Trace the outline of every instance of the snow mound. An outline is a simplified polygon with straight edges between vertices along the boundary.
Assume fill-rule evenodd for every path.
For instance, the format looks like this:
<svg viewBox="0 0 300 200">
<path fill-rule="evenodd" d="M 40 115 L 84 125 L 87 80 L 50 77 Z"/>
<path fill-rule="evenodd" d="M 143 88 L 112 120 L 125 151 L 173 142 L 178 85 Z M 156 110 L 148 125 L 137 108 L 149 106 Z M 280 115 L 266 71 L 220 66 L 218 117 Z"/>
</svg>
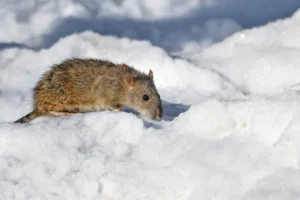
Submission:
<svg viewBox="0 0 300 200">
<path fill-rule="evenodd" d="M 238 86 L 242 90 L 248 93 L 261 94 L 269 94 L 282 93 L 292 89 L 299 84 L 300 69 L 299 66 L 300 40 L 298 36 L 300 34 L 299 19 L 299 10 L 291 19 L 281 20 L 264 27 L 256 28 L 239 32 L 224 41 L 204 50 L 201 54 L 197 53 L 191 54 L 187 56 L 196 63 L 200 63 L 201 66 L 213 69 L 222 74 L 227 78 Z"/>
<path fill-rule="evenodd" d="M 172 122 L 161 122 L 157 124 L 148 124 L 130 113 L 117 113 L 108 111 L 88 114 L 78 114 L 71 117 L 50 119 L 40 118 L 30 125 L 15 125 L 8 123 L 0 123 L 1 154 L 0 171 L 1 182 L 0 189 L 1 199 L 92 199 L 96 198 L 113 199 L 192 199 L 200 197 L 207 199 L 211 198 L 220 199 L 237 199 L 255 197 L 262 198 L 260 191 L 273 187 L 274 194 L 286 195 L 291 196 L 295 191 L 299 192 L 299 188 L 289 185 L 288 191 L 279 192 L 272 178 L 290 184 L 283 174 L 298 173 L 290 171 L 292 167 L 296 170 L 299 166 L 300 150 L 297 144 L 299 135 L 294 131 L 299 130 L 299 110 L 300 106 L 298 102 L 290 102 L 267 100 L 231 101 L 227 102 L 212 100 L 192 106 L 187 112 L 180 115 Z M 264 179 L 266 184 L 260 184 Z"/>
</svg>

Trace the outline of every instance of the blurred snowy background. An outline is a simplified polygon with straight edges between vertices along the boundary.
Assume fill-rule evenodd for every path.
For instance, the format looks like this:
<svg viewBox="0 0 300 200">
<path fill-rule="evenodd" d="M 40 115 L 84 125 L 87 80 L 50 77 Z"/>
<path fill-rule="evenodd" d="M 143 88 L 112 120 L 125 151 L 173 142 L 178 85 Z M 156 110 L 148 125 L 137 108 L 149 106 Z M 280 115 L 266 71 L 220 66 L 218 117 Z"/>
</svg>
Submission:
<svg viewBox="0 0 300 200">
<path fill-rule="evenodd" d="M 0 200 L 80 199 L 89 200 L 101 199 L 108 200 L 158 199 L 185 200 L 211 199 L 216 200 L 255 200 L 278 199 L 300 200 L 300 95 L 300 0 L 96 0 L 25 0 L 0 0 L 0 194 Z M 164 120 L 157 122 L 148 122 L 128 112 L 117 113 L 108 111 L 74 115 L 70 117 L 40 118 L 29 124 L 16 124 L 10 123 L 31 110 L 32 88 L 41 75 L 54 64 L 73 56 L 109 59 L 115 62 L 125 62 L 144 72 L 153 69 L 155 82 L 163 100 Z"/>
</svg>

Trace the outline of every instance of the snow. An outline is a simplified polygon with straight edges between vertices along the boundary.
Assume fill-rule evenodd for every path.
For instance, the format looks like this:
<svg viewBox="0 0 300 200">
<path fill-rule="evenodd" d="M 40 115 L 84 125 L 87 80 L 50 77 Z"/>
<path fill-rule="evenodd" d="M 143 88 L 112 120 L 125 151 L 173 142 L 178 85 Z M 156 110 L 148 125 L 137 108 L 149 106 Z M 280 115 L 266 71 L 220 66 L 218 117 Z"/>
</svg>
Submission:
<svg viewBox="0 0 300 200">
<path fill-rule="evenodd" d="M 0 51 L 0 200 L 81 199 L 90 200 L 101 199 L 110 200 L 157 199 L 188 200 L 205 199 L 224 200 L 299 199 L 300 195 L 300 133 L 300 98 L 299 94 L 300 74 L 300 18 L 299 1 L 259 0 L 250 1 L 220 0 L 201 1 L 189 0 L 184 2 L 178 0 L 156 1 L 145 0 L 101 1 L 23 1 L 1 1 Z M 53 65 L 69 57 L 96 58 L 108 59 L 118 63 L 124 62 L 144 72 L 153 69 L 155 82 L 163 101 L 163 121 L 151 121 L 140 118 L 129 110 L 119 113 L 111 111 L 96 112 L 56 118 L 41 117 L 28 124 L 15 124 L 11 122 L 31 111 L 32 89 L 41 75 Z"/>
<path fill-rule="evenodd" d="M 174 51 L 181 50 L 187 44 L 192 45 L 194 42 L 204 48 L 220 41 L 234 33 L 244 28 L 263 25 L 268 22 L 288 16 L 299 8 L 300 4 L 299 0 L 254 0 L 250 1 L 246 0 L 166 0 L 89 0 L 57 0 L 47 1 L 29 0 L 25 1 L 13 0 L 0 2 L 1 11 L 0 14 L 1 21 L 0 28 L 0 46 L 7 46 L 28 47 L 36 49 L 47 48 L 53 45 L 63 36 L 67 36 L 73 33 L 89 30 L 105 35 L 111 35 L 119 37 L 125 37 L 133 39 L 146 40 L 169 51 Z"/>
</svg>

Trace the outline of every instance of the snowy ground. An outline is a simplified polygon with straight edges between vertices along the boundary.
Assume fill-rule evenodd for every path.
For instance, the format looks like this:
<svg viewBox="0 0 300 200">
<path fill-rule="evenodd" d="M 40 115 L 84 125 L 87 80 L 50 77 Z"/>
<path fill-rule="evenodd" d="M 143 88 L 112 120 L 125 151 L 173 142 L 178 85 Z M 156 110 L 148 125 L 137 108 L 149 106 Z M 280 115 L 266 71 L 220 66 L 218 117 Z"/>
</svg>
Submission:
<svg viewBox="0 0 300 200">
<path fill-rule="evenodd" d="M 42 200 L 82 199 L 127 200 L 139 199 L 158 200 L 196 200 L 200 199 L 227 200 L 262 200 L 271 199 L 300 200 L 300 195 L 300 79 L 300 2 L 296 0 L 255 0 L 251 1 L 241 0 L 190 0 L 184 1 L 168 0 L 164 1 L 136 0 L 70 1 L 66 0 L 46 1 L 4 1 L 0 1 L 0 158 L 0 200 Z M 106 111 L 56 118 L 39 118 L 29 124 L 15 124 L 11 123 L 31 110 L 31 90 L 38 79 L 50 66 L 72 56 L 110 59 L 115 62 L 125 62 L 143 71 L 153 70 L 155 82 L 163 100 L 163 120 L 159 122 L 145 121 L 131 113 L 125 112 L 119 113 Z"/>
</svg>

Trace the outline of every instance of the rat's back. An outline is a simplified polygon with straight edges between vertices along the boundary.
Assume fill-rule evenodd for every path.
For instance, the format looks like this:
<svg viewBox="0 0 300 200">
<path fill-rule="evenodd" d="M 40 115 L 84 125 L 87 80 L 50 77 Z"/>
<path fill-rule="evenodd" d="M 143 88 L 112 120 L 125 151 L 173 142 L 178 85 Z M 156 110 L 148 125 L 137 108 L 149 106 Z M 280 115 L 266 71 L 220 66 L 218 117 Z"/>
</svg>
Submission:
<svg viewBox="0 0 300 200">
<path fill-rule="evenodd" d="M 35 88 L 35 95 L 36 103 L 46 101 L 54 101 L 58 103 L 69 104 L 93 103 L 96 99 L 101 89 L 103 93 L 107 93 L 106 90 L 111 90 L 117 83 L 122 75 L 121 70 L 114 64 L 108 61 L 89 59 L 70 59 L 65 61 L 60 64 L 54 66 L 50 71 L 46 72 L 42 78 L 37 84 Z M 100 88 L 99 85 L 103 85 Z"/>
</svg>

